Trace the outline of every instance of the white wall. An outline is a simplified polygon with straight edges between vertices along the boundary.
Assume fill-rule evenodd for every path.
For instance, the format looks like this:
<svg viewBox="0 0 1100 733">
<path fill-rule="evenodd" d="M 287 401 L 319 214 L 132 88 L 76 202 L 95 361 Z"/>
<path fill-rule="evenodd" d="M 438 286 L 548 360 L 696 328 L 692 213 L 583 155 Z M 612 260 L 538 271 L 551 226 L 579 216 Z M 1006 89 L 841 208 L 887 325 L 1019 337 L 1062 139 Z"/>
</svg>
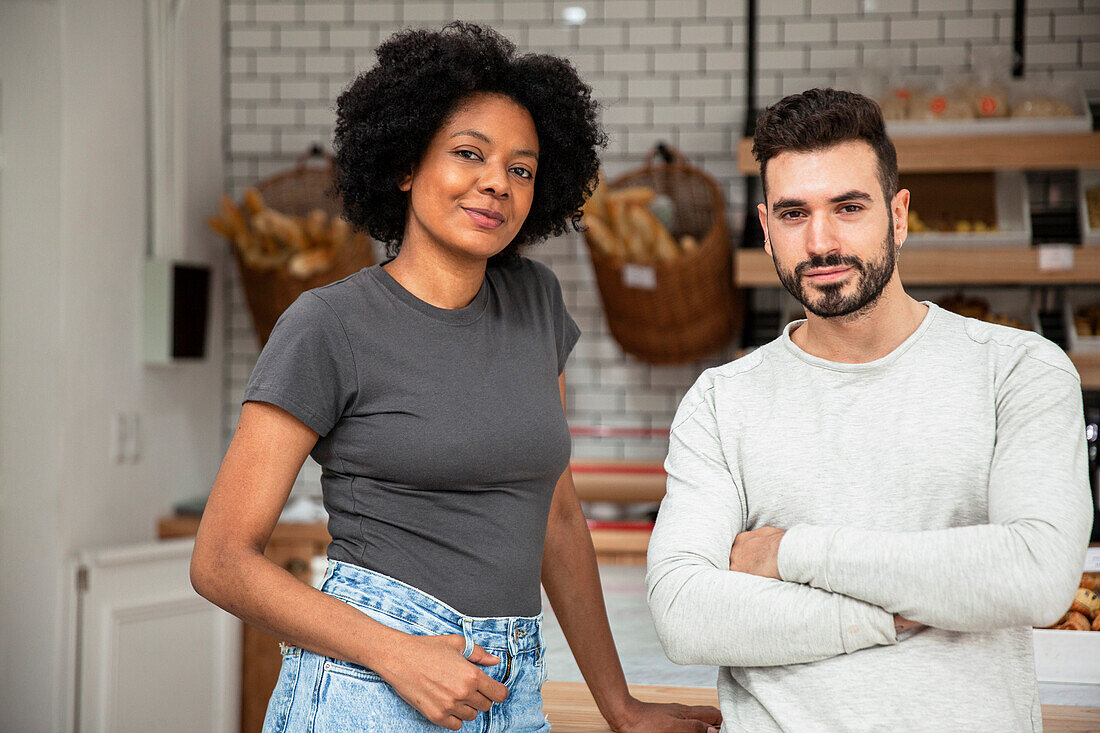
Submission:
<svg viewBox="0 0 1100 733">
<path fill-rule="evenodd" d="M 0 559 L 0 705 L 6 724 L 13 730 L 53 729 L 55 700 L 41 698 L 44 691 L 56 688 L 54 661 L 59 653 L 60 484 L 62 471 L 58 459 L 61 449 L 58 414 L 61 410 L 61 299 L 58 287 L 61 249 L 58 216 L 61 161 L 60 140 L 60 75 L 57 60 L 60 50 L 60 11 L 55 3 L 0 3 L 0 76 L 5 164 L 0 171 Z M 37 699 L 41 702 L 36 711 L 22 701 Z"/>
<path fill-rule="evenodd" d="M 312 142 L 331 141 L 336 97 L 360 71 L 375 63 L 374 50 L 381 41 L 405 26 L 437 27 L 456 19 L 488 23 L 526 50 L 569 57 L 596 92 L 611 141 L 603 161 L 610 177 L 640 165 L 657 140 L 670 141 L 718 181 L 727 197 L 732 229 L 742 226 L 746 205 L 743 177 L 737 173 L 736 142 L 743 132 L 746 28 L 745 0 L 331 0 L 327 2 L 227 0 L 227 187 L 236 191 L 287 165 Z M 889 55 L 909 74 L 926 78 L 970 72 L 974 52 L 991 47 L 1011 49 L 1015 3 L 1007 0 L 768 0 L 758 3 L 757 103 L 762 105 L 815 85 L 832 85 L 854 69 Z M 584 332 L 565 370 L 570 425 L 667 429 L 682 396 L 704 368 L 733 358 L 733 348 L 686 366 L 649 366 L 623 354 L 608 332 L 586 248 L 577 234 L 552 239 L 530 250 L 529 255 L 551 266 L 561 281 L 567 306 Z M 1078 82 L 1093 99 L 1100 97 L 1100 4 L 1095 0 L 1028 0 L 1026 77 Z M 239 401 L 258 352 L 241 289 L 231 268 L 227 270 L 226 412 L 222 432 L 227 443 L 239 415 Z M 575 437 L 572 452 L 577 458 L 664 460 L 668 439 Z M 589 20 L 580 28 L 563 25 L 560 12 L 565 5 L 584 6 Z M 316 470 L 299 481 L 297 492 L 320 494 Z"/>
<path fill-rule="evenodd" d="M 72 673 L 65 666 L 63 603 L 68 592 L 62 561 L 74 551 L 154 539 L 156 518 L 169 513 L 174 501 L 208 491 L 221 457 L 221 305 L 216 293 L 206 361 L 163 368 L 145 368 L 140 361 L 142 263 L 146 248 L 146 197 L 144 0 L 0 2 L 0 83 L 3 87 L 2 128 L 7 163 L 0 173 L 0 591 L 0 709 L 5 730 L 58 731 L 64 718 L 62 692 Z M 182 18 L 186 179 L 183 216 L 187 224 L 185 239 L 165 249 L 188 259 L 215 263 L 220 274 L 222 248 L 202 222 L 216 207 L 221 188 L 221 6 L 217 0 L 185 0 Z M 142 457 L 137 464 L 115 465 L 109 458 L 109 421 L 116 410 L 140 414 Z"/>
</svg>

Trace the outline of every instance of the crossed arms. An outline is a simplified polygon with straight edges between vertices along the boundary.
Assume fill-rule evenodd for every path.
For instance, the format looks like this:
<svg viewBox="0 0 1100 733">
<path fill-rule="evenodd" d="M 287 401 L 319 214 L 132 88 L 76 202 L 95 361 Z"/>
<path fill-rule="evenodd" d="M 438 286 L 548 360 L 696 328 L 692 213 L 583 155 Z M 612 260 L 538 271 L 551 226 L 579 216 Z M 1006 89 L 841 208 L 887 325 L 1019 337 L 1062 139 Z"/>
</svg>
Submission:
<svg viewBox="0 0 1100 733">
<path fill-rule="evenodd" d="M 1071 374 L 1058 371 L 1049 376 L 1050 390 L 1006 389 L 997 408 L 997 443 L 989 473 L 989 524 L 910 532 L 802 525 L 786 528 L 777 556 L 780 580 L 730 570 L 730 550 L 737 535 L 746 530 L 744 498 L 719 438 L 712 391 L 696 388 L 685 402 L 672 431 L 667 465 L 668 487 L 648 551 L 648 599 L 659 637 L 668 657 L 677 663 L 729 666 L 769 666 L 811 662 L 877 645 L 896 644 L 894 614 L 938 628 L 962 632 L 1053 623 L 1068 607 L 1082 566 L 1091 516 L 1079 381 Z"/>
</svg>

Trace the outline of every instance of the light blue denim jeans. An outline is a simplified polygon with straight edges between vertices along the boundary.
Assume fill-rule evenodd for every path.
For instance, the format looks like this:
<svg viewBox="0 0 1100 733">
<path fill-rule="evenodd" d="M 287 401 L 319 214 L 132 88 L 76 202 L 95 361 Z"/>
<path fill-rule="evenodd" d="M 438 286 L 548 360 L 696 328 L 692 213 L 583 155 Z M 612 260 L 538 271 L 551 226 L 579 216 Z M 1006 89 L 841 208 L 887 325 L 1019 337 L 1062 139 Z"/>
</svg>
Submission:
<svg viewBox="0 0 1100 733">
<path fill-rule="evenodd" d="M 387 626 L 414 635 L 462 634 L 466 640 L 465 656 L 469 656 L 475 643 L 502 660 L 494 667 L 479 667 L 509 689 L 509 697 L 462 726 L 461 733 L 544 733 L 551 728 L 543 714 L 541 689 L 546 677 L 545 648 L 542 632 L 542 617 L 468 617 L 430 595 L 390 577 L 351 564 L 330 560 L 320 590 L 349 604 Z M 263 733 L 335 733 L 339 732 L 422 733 L 448 730 L 429 721 L 405 701 L 382 678 L 366 667 L 283 644 L 281 672 L 267 709 Z"/>
</svg>

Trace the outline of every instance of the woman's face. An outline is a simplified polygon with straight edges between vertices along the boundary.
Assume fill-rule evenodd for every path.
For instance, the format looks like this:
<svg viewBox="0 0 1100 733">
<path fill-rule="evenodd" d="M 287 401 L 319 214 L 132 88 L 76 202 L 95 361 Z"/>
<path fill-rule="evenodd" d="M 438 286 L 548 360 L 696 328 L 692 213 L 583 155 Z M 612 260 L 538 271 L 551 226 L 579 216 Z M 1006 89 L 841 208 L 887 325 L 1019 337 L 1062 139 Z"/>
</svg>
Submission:
<svg viewBox="0 0 1100 733">
<path fill-rule="evenodd" d="M 444 122 L 432 139 L 425 154 L 413 173 L 400 184 L 400 189 L 410 193 L 403 247 L 411 245 L 445 249 L 452 256 L 486 259 L 502 251 L 518 233 L 531 207 L 539 148 L 534 123 L 529 113 L 509 98 L 493 94 L 478 94 L 470 98 Z"/>
</svg>

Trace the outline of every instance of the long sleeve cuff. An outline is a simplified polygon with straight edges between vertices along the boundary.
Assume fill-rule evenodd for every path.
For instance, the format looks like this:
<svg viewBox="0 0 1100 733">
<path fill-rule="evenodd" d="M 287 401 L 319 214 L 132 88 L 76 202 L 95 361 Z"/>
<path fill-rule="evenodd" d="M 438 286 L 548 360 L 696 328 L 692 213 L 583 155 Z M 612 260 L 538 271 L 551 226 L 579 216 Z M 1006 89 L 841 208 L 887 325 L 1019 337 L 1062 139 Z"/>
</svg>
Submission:
<svg viewBox="0 0 1100 733">
<path fill-rule="evenodd" d="M 828 581 L 828 551 L 836 534 L 841 529 L 837 527 L 819 527 L 808 525 L 797 525 L 785 533 L 778 551 L 778 566 L 781 579 L 787 582 L 799 583 L 833 592 Z M 862 603 L 847 603 L 839 602 L 839 633 L 846 654 L 875 645 L 889 645 L 897 642 L 896 631 L 892 614 L 876 606 Z"/>
<path fill-rule="evenodd" d="M 785 581 L 805 584 L 832 592 L 828 582 L 827 572 L 829 547 L 840 527 L 821 527 L 799 524 L 786 531 L 780 543 L 777 559 L 778 568 L 781 579 Z"/>
<path fill-rule="evenodd" d="M 858 602 L 847 602 L 840 605 L 840 637 L 846 654 L 876 645 L 891 645 L 898 642 L 893 615 L 877 606 Z M 848 599 L 838 595 L 839 598 Z"/>
</svg>

